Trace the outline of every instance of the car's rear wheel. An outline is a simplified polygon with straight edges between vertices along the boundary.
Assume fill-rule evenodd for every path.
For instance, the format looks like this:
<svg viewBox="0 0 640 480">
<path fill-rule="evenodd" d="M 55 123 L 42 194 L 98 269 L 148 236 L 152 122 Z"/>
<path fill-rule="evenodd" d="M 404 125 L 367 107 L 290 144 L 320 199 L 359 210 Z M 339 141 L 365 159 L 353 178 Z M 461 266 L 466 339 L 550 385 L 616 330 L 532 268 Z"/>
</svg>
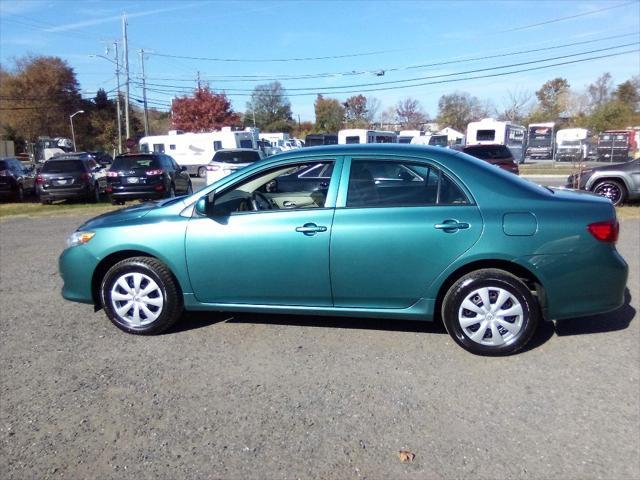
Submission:
<svg viewBox="0 0 640 480">
<path fill-rule="evenodd" d="M 520 279 L 505 271 L 493 269 L 484 269 L 472 272 L 460 278 L 451 286 L 443 300 L 442 316 L 446 329 L 456 342 L 471 353 L 483 355 L 504 355 L 514 353 L 524 347 L 531 338 L 537 327 L 540 316 L 540 309 L 537 301 L 528 288 Z"/>
<path fill-rule="evenodd" d="M 198 177 L 203 178 L 206 176 L 206 167 L 202 166 L 200 168 L 199 166 L 197 173 Z"/>
<path fill-rule="evenodd" d="M 90 191 L 87 196 L 90 203 L 98 203 L 100 200 L 100 196 L 99 185 L 96 183 Z"/>
<path fill-rule="evenodd" d="M 170 327 L 180 317 L 183 307 L 180 295 L 174 277 L 166 266 L 156 259 L 148 257 L 133 257 L 119 262 L 109 269 L 102 281 L 100 291 L 102 304 L 109 319 L 119 328 L 127 332 L 137 334 L 158 334 Z"/>
<path fill-rule="evenodd" d="M 17 187 L 15 194 L 15 201 L 21 203 L 24 201 L 24 190 L 23 185 L 19 184 Z"/>
<path fill-rule="evenodd" d="M 187 195 L 191 195 L 193 192 L 193 187 L 191 181 L 190 181 L 188 185 L 186 193 Z"/>
<path fill-rule="evenodd" d="M 623 204 L 627 196 L 627 191 L 624 185 L 620 182 L 616 180 L 605 180 L 598 182 L 594 187 L 592 192 L 610 199 L 613 205 L 617 206 Z"/>
<path fill-rule="evenodd" d="M 167 193 L 167 198 L 174 198 L 176 195 L 175 186 L 172 184 L 171 184 Z"/>
</svg>

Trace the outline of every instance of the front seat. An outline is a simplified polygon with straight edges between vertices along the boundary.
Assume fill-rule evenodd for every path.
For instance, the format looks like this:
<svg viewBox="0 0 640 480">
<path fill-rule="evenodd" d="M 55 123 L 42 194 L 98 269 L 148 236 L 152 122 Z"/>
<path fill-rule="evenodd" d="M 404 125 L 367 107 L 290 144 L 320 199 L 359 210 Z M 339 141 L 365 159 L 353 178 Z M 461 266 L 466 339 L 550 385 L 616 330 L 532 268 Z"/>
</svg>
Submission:
<svg viewBox="0 0 640 480">
<path fill-rule="evenodd" d="M 362 163 L 358 162 L 352 165 L 348 189 L 347 202 L 347 207 L 359 207 L 376 205 L 378 200 L 377 189 L 373 177 L 368 169 Z"/>
</svg>

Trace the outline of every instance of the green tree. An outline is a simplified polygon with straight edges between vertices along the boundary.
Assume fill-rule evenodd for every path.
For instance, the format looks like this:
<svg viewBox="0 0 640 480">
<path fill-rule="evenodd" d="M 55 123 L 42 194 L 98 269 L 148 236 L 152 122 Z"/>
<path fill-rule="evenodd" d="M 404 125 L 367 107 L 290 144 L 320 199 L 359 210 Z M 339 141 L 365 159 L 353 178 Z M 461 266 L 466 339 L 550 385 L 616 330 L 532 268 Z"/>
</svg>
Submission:
<svg viewBox="0 0 640 480">
<path fill-rule="evenodd" d="M 611 94 L 611 74 L 607 72 L 599 77 L 596 81 L 587 87 L 587 93 L 589 100 L 589 107 L 593 109 L 598 107 L 609 101 Z"/>
<path fill-rule="evenodd" d="M 317 133 L 335 133 L 342 128 L 345 112 L 343 105 L 336 99 L 325 98 L 319 94 L 314 102 L 316 122 L 315 121 Z"/>
<path fill-rule="evenodd" d="M 41 135 L 71 137 L 69 115 L 85 106 L 79 92 L 79 87 L 74 70 L 62 58 L 46 56 L 28 56 L 17 59 L 10 70 L 2 69 L 0 85 L 0 109 L 3 127 L 12 129 L 17 136 L 31 142 Z M 78 118 L 78 126 L 87 120 Z"/>
<path fill-rule="evenodd" d="M 582 119 L 583 126 L 597 132 L 614 129 L 621 129 L 625 128 L 631 124 L 633 117 L 633 111 L 630 105 L 617 100 L 612 100 L 598 107 L 588 116 Z"/>
<path fill-rule="evenodd" d="M 555 120 L 566 108 L 566 104 L 570 89 L 569 83 L 566 79 L 557 77 L 544 83 L 540 89 L 536 93 L 539 103 L 537 111 L 540 115 L 548 120 Z"/>
<path fill-rule="evenodd" d="M 629 106 L 632 110 L 636 112 L 640 111 L 640 76 L 635 76 L 635 77 L 620 84 L 617 87 L 612 96 L 617 100 Z"/>
<path fill-rule="evenodd" d="M 463 132 L 465 131 L 469 122 L 478 120 L 489 115 L 487 108 L 482 104 L 478 98 L 465 92 L 456 92 L 441 96 L 438 103 L 439 109 L 437 120 L 438 124 L 442 127 L 450 126 L 454 129 Z"/>
<path fill-rule="evenodd" d="M 291 105 L 285 90 L 280 82 L 275 81 L 270 83 L 256 86 L 252 92 L 251 99 L 247 104 L 247 110 L 244 116 L 244 124 L 253 126 L 255 119 L 255 126 L 264 132 L 290 132 L 294 124 L 292 117 Z"/>
</svg>

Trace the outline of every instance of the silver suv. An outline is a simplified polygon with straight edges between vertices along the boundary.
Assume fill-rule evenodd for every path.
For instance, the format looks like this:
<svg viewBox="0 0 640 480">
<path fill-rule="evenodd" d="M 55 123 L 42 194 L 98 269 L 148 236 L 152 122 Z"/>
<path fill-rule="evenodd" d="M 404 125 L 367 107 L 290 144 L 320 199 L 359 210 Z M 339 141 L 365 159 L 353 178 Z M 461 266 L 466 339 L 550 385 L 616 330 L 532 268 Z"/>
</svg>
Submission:
<svg viewBox="0 0 640 480">
<path fill-rule="evenodd" d="M 610 199 L 614 205 L 618 206 L 629 200 L 635 200 L 640 199 L 640 159 L 627 162 L 608 165 L 587 169 L 568 177 L 566 187 L 590 191 Z"/>
</svg>

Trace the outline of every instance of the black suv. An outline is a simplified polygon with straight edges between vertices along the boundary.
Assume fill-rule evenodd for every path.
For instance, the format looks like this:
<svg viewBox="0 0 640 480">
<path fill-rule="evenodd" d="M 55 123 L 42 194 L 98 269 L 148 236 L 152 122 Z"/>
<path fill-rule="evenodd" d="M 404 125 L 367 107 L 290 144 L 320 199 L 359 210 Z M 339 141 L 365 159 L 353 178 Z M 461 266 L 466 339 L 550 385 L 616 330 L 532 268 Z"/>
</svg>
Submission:
<svg viewBox="0 0 640 480">
<path fill-rule="evenodd" d="M 116 156 L 107 174 L 108 185 L 106 190 L 110 196 L 112 204 L 121 204 L 130 199 L 153 199 L 164 198 L 193 193 L 191 181 L 185 167 L 180 167 L 173 158 L 167 155 L 158 153 L 135 153 Z"/>
<path fill-rule="evenodd" d="M 20 161 L 13 157 L 0 158 L 0 197 L 5 198 L 10 198 L 20 202 L 24 200 L 25 195 L 35 193 L 35 171 L 33 167 L 30 168 L 24 167 Z"/>
<path fill-rule="evenodd" d="M 100 195 L 106 187 L 106 177 L 104 169 L 93 158 L 86 154 L 65 154 L 51 158 L 45 162 L 36 178 L 37 193 L 43 204 L 50 204 L 53 200 L 70 199 L 84 199 L 92 203 L 100 200 Z"/>
</svg>

